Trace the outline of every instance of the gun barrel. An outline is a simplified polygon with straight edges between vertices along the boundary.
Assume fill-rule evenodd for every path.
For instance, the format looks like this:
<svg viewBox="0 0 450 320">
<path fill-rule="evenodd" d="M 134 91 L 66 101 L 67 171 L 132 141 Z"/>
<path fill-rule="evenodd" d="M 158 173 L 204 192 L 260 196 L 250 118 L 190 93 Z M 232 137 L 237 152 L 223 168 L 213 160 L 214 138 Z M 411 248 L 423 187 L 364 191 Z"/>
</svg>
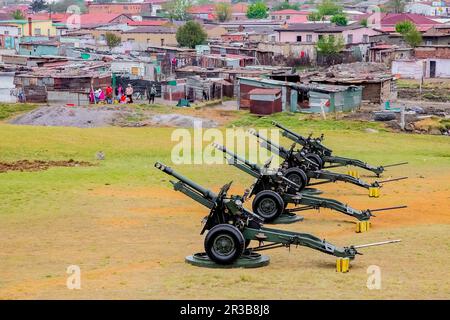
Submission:
<svg viewBox="0 0 450 320">
<path fill-rule="evenodd" d="M 376 246 L 388 244 L 401 242 L 401 239 L 396 239 L 398 240 L 392 240 L 380 242 L 373 243 L 360 245 L 354 246 L 352 247 L 356 249 L 361 248 Z"/>
<path fill-rule="evenodd" d="M 375 209 L 370 209 L 370 212 L 374 212 L 385 211 L 389 210 L 400 209 L 407 208 L 407 206 L 406 205 L 402 205 L 400 206 L 396 206 L 383 208 Z"/>
<path fill-rule="evenodd" d="M 280 124 L 276 122 L 272 122 L 273 125 L 286 132 L 299 139 L 302 138 L 301 136 L 287 128 Z"/>
<path fill-rule="evenodd" d="M 257 165 L 248 161 L 247 159 L 243 158 L 236 154 L 230 151 L 225 147 L 216 143 L 214 143 L 213 146 L 217 149 L 229 155 L 234 159 L 239 161 L 243 163 L 252 169 L 252 170 L 260 172 L 261 170 L 261 168 Z"/>
<path fill-rule="evenodd" d="M 272 147 L 279 150 L 279 151 L 284 152 L 286 151 L 283 147 L 276 144 L 267 138 L 262 136 L 255 130 L 250 130 L 249 133 L 255 136 L 264 142 L 265 142 L 268 148 L 266 149 L 271 149 Z"/>
<path fill-rule="evenodd" d="M 385 180 L 379 181 L 376 183 L 381 184 L 391 182 L 397 181 L 401 180 L 408 179 L 408 177 L 400 177 L 398 178 L 389 179 Z"/>
<path fill-rule="evenodd" d="M 399 163 L 391 164 L 388 165 L 384 165 L 383 168 L 392 167 L 396 166 L 405 165 L 409 163 L 407 162 L 403 162 Z"/>
<path fill-rule="evenodd" d="M 154 166 L 158 169 L 174 177 L 190 187 L 195 190 L 202 194 L 204 197 L 210 200 L 215 198 L 216 196 L 213 192 L 203 187 L 191 180 L 178 173 L 171 168 L 159 162 L 156 162 Z"/>
</svg>

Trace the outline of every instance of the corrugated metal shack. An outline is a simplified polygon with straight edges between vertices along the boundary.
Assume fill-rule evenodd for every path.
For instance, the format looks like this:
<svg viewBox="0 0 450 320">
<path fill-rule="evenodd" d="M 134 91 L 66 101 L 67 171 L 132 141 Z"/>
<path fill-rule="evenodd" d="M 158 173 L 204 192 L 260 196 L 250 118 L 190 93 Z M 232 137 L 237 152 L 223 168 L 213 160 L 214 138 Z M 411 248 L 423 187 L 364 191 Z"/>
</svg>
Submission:
<svg viewBox="0 0 450 320">
<path fill-rule="evenodd" d="M 26 102 L 36 102 L 41 103 L 45 102 L 52 103 L 66 103 L 85 104 L 91 88 L 104 88 L 111 84 L 111 73 L 104 70 L 108 67 L 102 62 L 89 64 L 84 63 L 80 65 L 79 64 L 44 68 L 38 68 L 30 72 L 20 73 L 16 74 L 14 81 L 15 87 L 24 91 Z"/>
<path fill-rule="evenodd" d="M 258 64 L 265 65 L 269 65 L 273 64 L 274 60 L 274 53 L 270 51 L 253 48 L 236 47 L 219 45 L 210 45 L 211 53 L 222 54 L 228 54 L 243 55 L 251 57 L 255 59 Z"/>
<path fill-rule="evenodd" d="M 386 101 L 391 100 L 396 98 L 395 81 L 391 75 L 384 75 L 372 79 L 354 78 L 332 78 L 324 76 L 322 77 L 314 77 L 310 79 L 311 82 L 318 83 L 340 85 L 347 85 L 345 86 L 353 85 L 362 86 L 362 100 L 377 104 L 383 103 Z"/>
<path fill-rule="evenodd" d="M 361 97 L 362 87 L 358 86 L 345 86 L 314 84 L 303 84 L 259 78 L 245 78 L 241 77 L 239 80 L 239 86 L 238 103 L 240 109 L 249 109 L 251 104 L 250 91 L 257 88 L 277 88 L 281 90 L 282 111 L 301 112 L 321 112 L 321 105 L 325 105 L 325 102 L 328 101 L 325 108 L 325 112 L 331 112 L 350 111 L 359 108 L 361 104 Z"/>
</svg>

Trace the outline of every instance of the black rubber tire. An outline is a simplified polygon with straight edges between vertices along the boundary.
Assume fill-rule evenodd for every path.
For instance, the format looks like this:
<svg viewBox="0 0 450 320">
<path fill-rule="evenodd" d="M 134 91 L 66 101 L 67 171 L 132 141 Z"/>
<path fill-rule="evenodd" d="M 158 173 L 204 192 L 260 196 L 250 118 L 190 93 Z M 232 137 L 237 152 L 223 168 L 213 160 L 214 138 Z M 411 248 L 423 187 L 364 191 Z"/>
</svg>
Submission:
<svg viewBox="0 0 450 320">
<path fill-rule="evenodd" d="M 387 121 L 396 120 L 396 113 L 392 112 L 378 112 L 374 113 L 374 120 L 377 121 Z"/>
<path fill-rule="evenodd" d="M 288 192 L 292 194 L 300 191 L 304 189 L 308 183 L 308 178 L 306 174 L 302 169 L 295 167 L 286 170 L 284 173 L 285 178 L 286 178 L 301 186 L 300 187 L 299 191 L 294 188 L 293 187 L 288 189 Z"/>
<path fill-rule="evenodd" d="M 258 193 L 255 197 L 252 203 L 252 208 L 253 212 L 263 218 L 265 222 L 271 222 L 278 218 L 284 211 L 285 205 L 283 200 L 281 196 L 277 193 L 271 190 L 265 190 Z"/>
<path fill-rule="evenodd" d="M 320 156 L 316 154 L 312 153 L 308 153 L 304 156 L 308 159 L 312 161 L 317 164 L 318 169 L 322 169 L 324 165 L 324 163 Z"/>
<path fill-rule="evenodd" d="M 231 264 L 237 260 L 243 253 L 245 249 L 245 240 L 240 230 L 234 226 L 229 224 L 219 224 L 210 229 L 205 237 L 204 246 L 207 255 L 214 263 L 225 265 Z M 228 247 L 224 248 L 223 242 Z M 222 253 L 219 249 L 223 249 Z"/>
</svg>

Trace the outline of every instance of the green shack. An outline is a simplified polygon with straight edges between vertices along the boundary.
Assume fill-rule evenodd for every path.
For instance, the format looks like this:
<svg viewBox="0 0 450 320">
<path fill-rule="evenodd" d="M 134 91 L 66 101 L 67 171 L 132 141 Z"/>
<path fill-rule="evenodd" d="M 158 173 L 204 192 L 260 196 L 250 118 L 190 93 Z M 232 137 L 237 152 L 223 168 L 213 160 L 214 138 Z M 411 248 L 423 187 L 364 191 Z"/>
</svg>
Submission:
<svg viewBox="0 0 450 320">
<path fill-rule="evenodd" d="M 346 86 L 340 85 L 318 84 L 317 83 L 305 84 L 281 81 L 262 78 L 256 78 L 238 77 L 239 84 L 238 101 L 239 109 L 249 109 L 251 102 L 250 91 L 259 88 L 275 88 L 281 90 L 282 107 L 282 111 L 320 113 L 323 106 L 325 112 L 346 112 L 354 110 L 360 107 L 362 99 L 362 87 L 352 85 Z"/>
</svg>

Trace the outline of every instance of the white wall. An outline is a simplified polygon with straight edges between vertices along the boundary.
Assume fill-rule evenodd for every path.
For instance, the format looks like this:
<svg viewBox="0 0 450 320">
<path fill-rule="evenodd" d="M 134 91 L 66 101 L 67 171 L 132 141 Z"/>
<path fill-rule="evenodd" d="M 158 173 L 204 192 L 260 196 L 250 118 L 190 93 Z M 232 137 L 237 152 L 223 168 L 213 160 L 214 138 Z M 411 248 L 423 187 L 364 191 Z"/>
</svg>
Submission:
<svg viewBox="0 0 450 320">
<path fill-rule="evenodd" d="M 9 36 L 19 36 L 19 28 L 14 26 L 10 26 L 0 25 L 0 34 L 5 35 L 7 32 Z"/>
<path fill-rule="evenodd" d="M 17 102 L 17 98 L 14 94 L 10 94 L 15 92 L 14 77 L 14 72 L 0 72 L 0 102 Z"/>
<path fill-rule="evenodd" d="M 394 74 L 398 74 L 402 77 L 400 78 L 405 78 L 420 79 L 422 75 L 423 71 L 423 61 L 425 60 L 417 60 L 419 61 L 411 60 L 396 60 L 392 62 L 392 73 Z"/>
<path fill-rule="evenodd" d="M 428 59 L 426 63 L 427 64 L 426 73 L 426 78 L 430 77 L 430 61 L 436 61 L 436 72 L 435 77 L 438 78 L 450 78 L 450 59 L 437 59 L 431 58 L 433 59 Z"/>
</svg>

